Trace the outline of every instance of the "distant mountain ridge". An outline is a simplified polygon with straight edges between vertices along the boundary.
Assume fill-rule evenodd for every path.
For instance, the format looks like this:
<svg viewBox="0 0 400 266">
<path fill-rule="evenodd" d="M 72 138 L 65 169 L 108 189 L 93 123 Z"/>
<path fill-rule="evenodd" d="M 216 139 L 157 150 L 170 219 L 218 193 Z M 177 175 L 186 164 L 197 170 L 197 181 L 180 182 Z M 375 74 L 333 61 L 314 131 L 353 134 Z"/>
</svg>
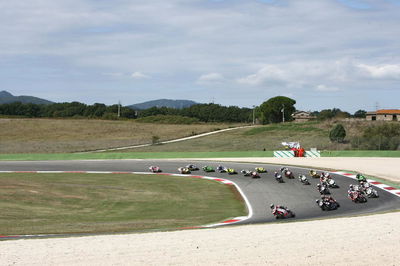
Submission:
<svg viewBox="0 0 400 266">
<path fill-rule="evenodd" d="M 51 104 L 55 102 L 32 96 L 15 96 L 10 93 L 6 91 L 0 91 L 0 104 L 6 104 L 16 102 L 26 103 L 41 104 Z"/>
<path fill-rule="evenodd" d="M 136 104 L 131 105 L 127 106 L 127 107 L 138 110 L 142 110 L 147 109 L 153 107 L 166 107 L 178 109 L 186 108 L 199 103 L 189 100 L 178 100 L 164 99 L 160 99 L 158 100 L 154 100 Z"/>
</svg>

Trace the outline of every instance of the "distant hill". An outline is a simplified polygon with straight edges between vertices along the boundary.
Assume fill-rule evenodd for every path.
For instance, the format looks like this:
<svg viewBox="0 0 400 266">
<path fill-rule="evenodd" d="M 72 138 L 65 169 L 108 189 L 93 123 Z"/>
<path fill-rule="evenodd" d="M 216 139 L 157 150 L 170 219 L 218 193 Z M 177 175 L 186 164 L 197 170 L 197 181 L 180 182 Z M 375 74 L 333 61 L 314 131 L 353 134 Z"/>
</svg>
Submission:
<svg viewBox="0 0 400 266">
<path fill-rule="evenodd" d="M 131 105 L 127 106 L 127 107 L 138 110 L 142 110 L 147 109 L 153 107 L 167 107 L 171 108 L 180 109 L 192 106 L 197 104 L 199 104 L 195 102 L 190 100 L 176 100 L 164 99 L 161 99 L 157 100 L 149 101 L 145 102 Z"/>
<path fill-rule="evenodd" d="M 0 104 L 4 104 L 16 102 L 26 103 L 41 104 L 51 104 L 55 102 L 53 102 L 43 99 L 31 96 L 14 96 L 10 93 L 6 91 L 0 91 Z"/>
</svg>

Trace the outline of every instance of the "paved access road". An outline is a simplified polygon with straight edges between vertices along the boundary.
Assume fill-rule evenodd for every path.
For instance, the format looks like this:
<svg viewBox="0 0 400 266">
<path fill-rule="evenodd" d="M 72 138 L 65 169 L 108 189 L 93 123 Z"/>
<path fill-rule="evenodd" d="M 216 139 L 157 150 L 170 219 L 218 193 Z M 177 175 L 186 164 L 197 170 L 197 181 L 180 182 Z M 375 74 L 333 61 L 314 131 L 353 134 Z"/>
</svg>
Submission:
<svg viewBox="0 0 400 266">
<path fill-rule="evenodd" d="M 342 205 L 338 210 L 325 212 L 320 209 L 314 201 L 320 196 L 315 187 L 319 180 L 309 178 L 311 185 L 307 186 L 298 181 L 297 176 L 301 174 L 308 175 L 309 169 L 288 166 L 297 177 L 291 180 L 284 178 L 285 183 L 277 183 L 272 175 L 283 166 L 277 165 L 242 163 L 230 163 L 220 163 L 226 167 L 234 168 L 239 174 L 230 176 L 226 173 L 206 173 L 201 170 L 192 172 L 192 174 L 224 178 L 235 182 L 241 189 L 246 196 L 253 210 L 253 217 L 239 223 L 260 223 L 276 221 L 270 212 L 269 205 L 273 203 L 287 206 L 296 213 L 296 219 L 310 219 L 331 216 L 343 216 L 379 212 L 400 209 L 400 197 L 377 188 L 380 197 L 376 199 L 368 199 L 368 203 L 360 204 L 354 203 L 347 198 L 347 190 L 350 184 L 356 184 L 355 180 L 340 175 L 330 174 L 341 188 L 330 189 L 333 197 Z M 195 164 L 200 168 L 206 164 L 215 168 L 219 163 L 201 161 L 147 160 L 88 160 L 84 161 L 0 161 L 0 171 L 87 171 L 140 172 L 147 171 L 150 165 L 160 166 L 164 173 L 178 173 L 177 168 L 189 164 Z M 269 173 L 262 173 L 260 179 L 254 179 L 240 175 L 240 169 L 247 169 L 251 170 L 259 166 L 266 168 Z"/>
</svg>

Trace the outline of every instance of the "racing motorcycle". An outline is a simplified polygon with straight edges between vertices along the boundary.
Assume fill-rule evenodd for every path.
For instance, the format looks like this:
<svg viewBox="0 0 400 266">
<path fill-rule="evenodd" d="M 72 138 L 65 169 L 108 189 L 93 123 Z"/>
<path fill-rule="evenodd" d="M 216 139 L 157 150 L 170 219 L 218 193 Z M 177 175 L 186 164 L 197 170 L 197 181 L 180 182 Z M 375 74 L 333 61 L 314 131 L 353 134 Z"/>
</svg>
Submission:
<svg viewBox="0 0 400 266">
<path fill-rule="evenodd" d="M 330 194 L 330 192 L 328 186 L 326 182 L 322 182 L 322 183 L 317 184 L 317 189 L 321 195 L 326 195 Z"/>
<path fill-rule="evenodd" d="M 278 181 L 280 183 L 284 183 L 282 176 L 282 175 L 277 172 L 275 172 L 274 176 L 277 182 Z"/>
<path fill-rule="evenodd" d="M 250 173 L 252 174 L 250 174 L 252 178 L 257 179 L 257 178 L 261 178 L 261 176 L 257 173 L 259 172 L 254 171 L 252 172 Z"/>
<path fill-rule="evenodd" d="M 185 167 L 187 168 L 191 171 L 196 171 L 200 169 L 196 166 L 192 164 L 190 164 Z"/>
<path fill-rule="evenodd" d="M 362 192 L 355 190 L 354 191 L 350 191 L 348 194 L 349 200 L 350 198 L 353 202 L 358 203 L 363 203 L 367 202 L 367 199 Z"/>
<path fill-rule="evenodd" d="M 281 173 L 286 177 L 289 179 L 293 179 L 295 178 L 293 174 L 287 167 L 284 167 L 280 169 Z"/>
<path fill-rule="evenodd" d="M 191 172 L 189 168 L 185 167 L 182 167 L 178 168 L 178 171 L 182 174 L 190 174 Z"/>
<path fill-rule="evenodd" d="M 299 175 L 299 176 L 298 178 L 301 183 L 303 183 L 303 185 L 310 185 L 310 183 L 305 175 Z"/>
<path fill-rule="evenodd" d="M 257 173 L 267 173 L 267 170 L 265 168 L 261 167 L 256 167 L 255 169 Z"/>
<path fill-rule="evenodd" d="M 325 179 L 325 181 L 328 185 L 330 188 L 339 188 L 339 187 L 335 181 L 334 179 L 330 178 L 329 179 Z"/>
<path fill-rule="evenodd" d="M 324 198 L 326 197 L 319 199 L 316 200 L 317 205 L 324 211 L 336 210 L 339 206 L 340 207 L 339 203 L 332 198 Z"/>
<path fill-rule="evenodd" d="M 373 188 L 369 182 L 361 182 L 359 188 L 362 192 L 363 194 L 369 198 L 378 198 L 379 196 L 378 191 Z"/>
<path fill-rule="evenodd" d="M 312 178 L 318 178 L 318 180 L 321 176 L 314 170 L 310 170 L 309 173 Z"/>
<path fill-rule="evenodd" d="M 201 168 L 204 170 L 202 171 L 209 172 L 215 172 L 214 168 L 210 166 L 205 166 Z"/>
<path fill-rule="evenodd" d="M 227 168 L 223 166 L 219 165 L 218 165 L 216 169 L 218 172 L 223 173 L 227 172 Z"/>
<path fill-rule="evenodd" d="M 163 171 L 159 168 L 161 167 L 155 166 L 150 166 L 149 169 L 150 172 L 157 173 L 161 172 Z"/>
<path fill-rule="evenodd" d="M 356 178 L 359 183 L 363 182 L 367 182 L 367 180 L 365 176 L 361 174 L 357 174 L 356 177 Z"/>
<path fill-rule="evenodd" d="M 226 171 L 229 175 L 237 174 L 237 172 L 232 168 L 227 168 Z"/>
<path fill-rule="evenodd" d="M 295 217 L 295 213 L 293 212 L 289 209 L 283 206 L 276 205 L 278 206 L 274 207 L 271 207 L 272 211 L 272 213 L 275 217 L 276 219 L 293 218 Z"/>
<path fill-rule="evenodd" d="M 328 184 L 329 188 L 339 188 L 339 187 L 335 181 L 334 178 L 333 180 L 329 173 L 326 173 L 322 172 L 320 176 L 320 182 L 326 182 Z"/>
<path fill-rule="evenodd" d="M 244 176 L 250 176 L 252 172 L 252 171 L 244 169 L 240 171 Z"/>
</svg>

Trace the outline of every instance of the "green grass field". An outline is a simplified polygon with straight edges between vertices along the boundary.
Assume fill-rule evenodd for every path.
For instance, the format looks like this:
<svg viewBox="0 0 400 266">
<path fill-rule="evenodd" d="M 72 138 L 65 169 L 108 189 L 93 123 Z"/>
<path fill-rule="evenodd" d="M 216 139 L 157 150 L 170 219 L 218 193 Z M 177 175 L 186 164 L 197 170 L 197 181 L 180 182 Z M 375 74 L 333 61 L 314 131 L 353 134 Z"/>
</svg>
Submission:
<svg viewBox="0 0 400 266">
<path fill-rule="evenodd" d="M 227 218 L 246 215 L 245 204 L 237 199 L 238 195 L 232 192 L 231 187 L 212 181 L 189 178 L 157 175 L 105 174 L 0 174 L 0 235 L 82 233 L 117 232 L 124 232 L 154 229 L 172 229 L 181 227 L 201 225 L 217 222 Z"/>
</svg>

